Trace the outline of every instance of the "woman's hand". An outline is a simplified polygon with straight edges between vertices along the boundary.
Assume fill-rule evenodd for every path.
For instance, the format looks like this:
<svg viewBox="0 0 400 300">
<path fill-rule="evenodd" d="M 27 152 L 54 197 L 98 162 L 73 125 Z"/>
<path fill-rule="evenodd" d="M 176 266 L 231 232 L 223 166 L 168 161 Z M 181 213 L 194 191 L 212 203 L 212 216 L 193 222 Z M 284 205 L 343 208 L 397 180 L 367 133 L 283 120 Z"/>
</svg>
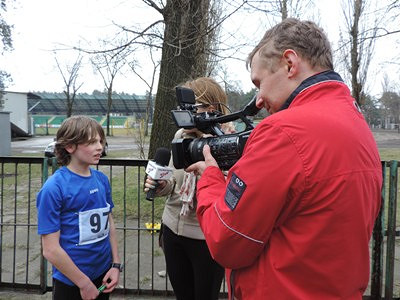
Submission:
<svg viewBox="0 0 400 300">
<path fill-rule="evenodd" d="M 156 193 L 156 194 L 160 192 L 160 191 L 164 189 L 167 183 L 167 181 L 165 180 L 154 180 L 149 176 L 147 176 L 145 183 L 145 185 L 144 192 L 148 192 L 150 189 L 154 189 L 157 185 Z M 158 183 L 158 187 L 157 184 L 157 182 Z"/>
</svg>

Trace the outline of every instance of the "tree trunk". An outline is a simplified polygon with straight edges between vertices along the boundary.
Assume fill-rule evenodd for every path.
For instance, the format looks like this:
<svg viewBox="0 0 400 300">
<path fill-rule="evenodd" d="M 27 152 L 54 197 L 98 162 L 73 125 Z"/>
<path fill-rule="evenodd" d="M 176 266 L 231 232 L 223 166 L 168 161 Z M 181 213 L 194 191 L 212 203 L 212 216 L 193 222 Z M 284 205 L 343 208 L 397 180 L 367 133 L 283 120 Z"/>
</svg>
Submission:
<svg viewBox="0 0 400 300">
<path fill-rule="evenodd" d="M 354 97 L 358 104 L 361 104 L 361 91 L 362 87 L 359 81 L 358 75 L 360 66 L 360 61 L 358 49 L 359 45 L 359 25 L 362 9 L 362 0 L 354 0 L 354 17 L 352 26 L 350 34 L 352 39 L 351 48 L 351 64 L 352 92 L 352 96 Z"/>
<path fill-rule="evenodd" d="M 112 104 L 112 84 L 111 82 L 107 90 L 108 91 L 107 96 L 108 99 L 107 104 L 107 119 L 106 136 L 110 136 L 110 115 Z"/>
<path fill-rule="evenodd" d="M 281 15 L 282 21 L 288 18 L 288 13 L 287 0 L 282 0 L 281 2 L 280 0 L 281 8 Z"/>
<path fill-rule="evenodd" d="M 66 116 L 67 118 L 71 117 L 72 113 L 73 103 L 71 98 L 69 92 L 66 94 L 67 102 L 67 111 Z"/>
<path fill-rule="evenodd" d="M 208 12 L 210 0 L 168 0 L 164 9 L 163 14 L 165 23 L 164 38 L 161 62 L 160 67 L 160 74 L 157 93 L 155 101 L 155 107 L 151 137 L 148 157 L 153 158 L 157 148 L 162 147 L 170 148 L 171 141 L 177 128 L 173 122 L 171 117 L 170 110 L 175 109 L 177 105 L 175 90 L 176 86 L 190 79 L 206 75 L 207 55 L 205 49 L 207 34 L 206 32 L 208 23 Z"/>
<path fill-rule="evenodd" d="M 144 132 L 144 136 L 146 137 L 148 136 L 148 132 L 150 116 L 150 111 L 152 107 L 151 103 L 152 101 L 152 92 L 151 94 L 152 89 L 152 87 L 149 92 L 146 96 L 146 107 L 145 122 L 144 126 L 145 126 Z"/>
</svg>

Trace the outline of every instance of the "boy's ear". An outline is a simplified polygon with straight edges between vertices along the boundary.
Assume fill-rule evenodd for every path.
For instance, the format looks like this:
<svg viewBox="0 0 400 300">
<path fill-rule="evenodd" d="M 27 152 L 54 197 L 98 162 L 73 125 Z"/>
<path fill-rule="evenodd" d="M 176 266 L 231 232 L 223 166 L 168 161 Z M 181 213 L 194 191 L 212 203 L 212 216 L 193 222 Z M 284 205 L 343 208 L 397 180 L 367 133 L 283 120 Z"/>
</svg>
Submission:
<svg viewBox="0 0 400 300">
<path fill-rule="evenodd" d="M 65 150 L 70 154 L 72 154 L 76 149 L 76 145 L 74 144 L 70 144 L 65 146 Z"/>
</svg>

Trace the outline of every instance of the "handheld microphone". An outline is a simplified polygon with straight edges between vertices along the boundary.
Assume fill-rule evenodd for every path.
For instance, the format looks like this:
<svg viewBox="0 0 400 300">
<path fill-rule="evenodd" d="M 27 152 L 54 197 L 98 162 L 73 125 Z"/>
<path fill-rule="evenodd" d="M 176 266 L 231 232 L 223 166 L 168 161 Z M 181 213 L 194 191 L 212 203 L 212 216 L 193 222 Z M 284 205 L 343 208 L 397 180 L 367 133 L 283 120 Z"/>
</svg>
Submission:
<svg viewBox="0 0 400 300">
<path fill-rule="evenodd" d="M 147 193 L 146 199 L 151 201 L 154 200 L 156 190 L 159 184 L 157 180 L 165 180 L 169 179 L 172 175 L 173 169 L 168 166 L 171 154 L 169 149 L 161 147 L 157 149 L 155 154 L 154 161 L 150 160 L 147 165 L 146 170 L 146 174 L 156 181 L 156 185 L 155 188 L 149 190 Z"/>
</svg>

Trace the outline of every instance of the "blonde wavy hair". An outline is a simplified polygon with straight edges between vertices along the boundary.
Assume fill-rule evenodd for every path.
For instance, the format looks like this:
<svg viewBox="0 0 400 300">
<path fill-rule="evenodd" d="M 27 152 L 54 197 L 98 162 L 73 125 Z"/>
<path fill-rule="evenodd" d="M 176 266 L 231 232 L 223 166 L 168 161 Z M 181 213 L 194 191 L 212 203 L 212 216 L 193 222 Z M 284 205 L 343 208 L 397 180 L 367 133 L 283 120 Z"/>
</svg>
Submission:
<svg viewBox="0 0 400 300">
<path fill-rule="evenodd" d="M 193 90 L 196 97 L 196 101 L 203 104 L 210 105 L 214 106 L 215 109 L 223 114 L 228 114 L 229 110 L 227 106 L 227 95 L 219 84 L 213 79 L 209 77 L 199 77 L 199 78 L 185 82 L 182 86 L 189 88 Z"/>
</svg>

